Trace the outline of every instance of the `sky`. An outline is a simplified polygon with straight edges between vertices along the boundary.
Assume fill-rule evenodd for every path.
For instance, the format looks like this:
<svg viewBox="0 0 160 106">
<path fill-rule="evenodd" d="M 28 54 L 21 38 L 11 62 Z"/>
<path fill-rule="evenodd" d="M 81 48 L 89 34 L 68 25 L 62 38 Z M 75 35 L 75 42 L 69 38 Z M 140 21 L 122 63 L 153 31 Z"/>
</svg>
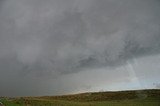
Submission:
<svg viewBox="0 0 160 106">
<path fill-rule="evenodd" d="M 58 95 L 85 92 L 112 91 L 139 89 L 147 89 L 158 88 L 160 87 L 155 85 L 160 83 L 160 11 L 160 0 L 0 0 L 0 96 L 31 96 Z"/>
</svg>

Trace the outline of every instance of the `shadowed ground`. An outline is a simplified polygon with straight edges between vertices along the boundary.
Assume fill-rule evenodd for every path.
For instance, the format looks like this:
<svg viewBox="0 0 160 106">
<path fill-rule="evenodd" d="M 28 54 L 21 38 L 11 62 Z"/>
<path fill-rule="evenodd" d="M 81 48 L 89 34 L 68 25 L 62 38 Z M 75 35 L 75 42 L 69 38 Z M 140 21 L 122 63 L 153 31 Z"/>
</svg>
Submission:
<svg viewBox="0 0 160 106">
<path fill-rule="evenodd" d="M 7 106 L 160 106 L 160 90 L 137 90 L 135 91 L 128 91 L 110 92 L 104 92 L 88 93 L 76 94 L 72 95 L 56 96 L 52 96 L 34 97 L 28 97 L 10 98 L 4 98 L 0 101 Z"/>
</svg>

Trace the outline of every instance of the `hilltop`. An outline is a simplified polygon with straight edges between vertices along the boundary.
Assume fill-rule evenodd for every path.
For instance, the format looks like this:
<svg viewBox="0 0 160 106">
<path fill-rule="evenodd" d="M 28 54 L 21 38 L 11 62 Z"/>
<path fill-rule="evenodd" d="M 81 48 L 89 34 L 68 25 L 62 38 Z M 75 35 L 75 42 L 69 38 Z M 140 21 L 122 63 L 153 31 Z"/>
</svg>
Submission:
<svg viewBox="0 0 160 106">
<path fill-rule="evenodd" d="M 135 99 L 140 98 L 138 99 L 150 98 L 154 97 L 156 98 L 160 97 L 160 90 L 156 89 L 151 89 L 149 90 L 139 90 L 123 91 L 116 91 L 100 92 L 95 92 L 83 93 L 70 95 L 54 96 L 49 96 L 37 97 L 39 98 L 48 99 L 53 100 L 51 99 L 57 100 L 61 100 L 76 101 L 86 101 L 84 102 L 93 101 L 101 101 L 116 100 L 132 99 Z"/>
<path fill-rule="evenodd" d="M 68 95 L 54 96 L 50 96 L 32 97 L 27 97 L 9 98 L 5 98 L 1 99 L 0 103 L 1 102 L 6 106 L 160 106 L 160 90 L 158 89 L 152 89 L 148 90 L 140 90 L 124 91 L 120 91 L 110 92 L 112 91 L 104 92 L 92 92 L 76 94 Z"/>
</svg>

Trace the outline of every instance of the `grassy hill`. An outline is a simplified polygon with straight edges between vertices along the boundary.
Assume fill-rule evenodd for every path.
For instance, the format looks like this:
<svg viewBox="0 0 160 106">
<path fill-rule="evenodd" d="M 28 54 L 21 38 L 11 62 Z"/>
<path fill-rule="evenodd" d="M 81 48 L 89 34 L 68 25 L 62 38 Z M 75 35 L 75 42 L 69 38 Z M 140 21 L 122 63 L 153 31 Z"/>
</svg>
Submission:
<svg viewBox="0 0 160 106">
<path fill-rule="evenodd" d="M 160 106 L 160 90 L 155 90 L 151 89 L 153 90 L 141 90 L 127 91 L 109 92 L 94 92 L 77 94 L 71 95 L 53 96 L 34 97 L 29 97 L 11 98 L 4 98 L 0 101 L 6 106 Z"/>
</svg>

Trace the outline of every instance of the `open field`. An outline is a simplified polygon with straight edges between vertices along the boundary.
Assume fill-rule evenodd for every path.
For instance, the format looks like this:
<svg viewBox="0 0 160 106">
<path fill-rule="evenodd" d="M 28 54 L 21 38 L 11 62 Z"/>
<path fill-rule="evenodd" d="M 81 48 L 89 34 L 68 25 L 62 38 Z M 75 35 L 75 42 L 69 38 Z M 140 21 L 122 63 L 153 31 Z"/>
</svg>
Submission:
<svg viewBox="0 0 160 106">
<path fill-rule="evenodd" d="M 160 106 L 160 90 L 140 90 L 136 91 L 129 91 L 111 92 L 104 92 L 90 93 L 86 93 L 71 95 L 57 96 L 53 96 L 35 97 L 30 97 L 12 98 L 5 98 L 1 99 L 1 102 L 6 106 Z"/>
</svg>

